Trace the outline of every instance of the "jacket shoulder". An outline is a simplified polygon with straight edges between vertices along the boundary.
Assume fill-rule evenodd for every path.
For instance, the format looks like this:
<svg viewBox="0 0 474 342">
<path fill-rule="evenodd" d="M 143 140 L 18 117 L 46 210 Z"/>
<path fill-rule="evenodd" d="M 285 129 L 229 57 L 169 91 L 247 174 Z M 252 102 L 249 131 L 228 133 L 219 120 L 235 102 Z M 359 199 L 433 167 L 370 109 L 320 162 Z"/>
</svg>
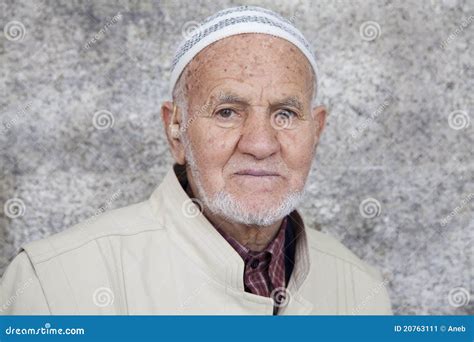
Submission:
<svg viewBox="0 0 474 342">
<path fill-rule="evenodd" d="M 0 282 L 0 315 L 36 315 L 51 314 L 39 280 L 32 264 L 26 253 L 23 251 L 18 254 L 11 262 L 7 268 Z"/>
<path fill-rule="evenodd" d="M 153 213 L 149 201 L 145 201 L 105 212 L 91 217 L 58 233 L 52 235 L 48 237 L 28 243 L 21 247 L 25 250 L 34 264 L 41 262 L 55 256 L 78 248 L 98 239 L 109 236 L 125 236 L 138 234 L 146 231 L 162 229 L 163 225 L 159 221 Z"/>
<path fill-rule="evenodd" d="M 330 256 L 350 264 L 377 281 L 382 281 L 382 277 L 379 271 L 374 267 L 362 260 L 339 241 L 331 235 L 312 229 L 308 229 L 308 245 L 313 252 L 320 253 Z"/>
<path fill-rule="evenodd" d="M 316 272 L 310 272 L 312 282 L 308 282 L 307 293 L 311 298 L 314 292 L 321 294 L 317 299 L 317 306 L 320 313 L 333 314 L 392 315 L 390 298 L 387 290 L 388 279 L 383 279 L 382 274 L 375 268 L 362 260 L 331 235 L 314 230 L 308 230 L 307 234 L 310 258 Z"/>
</svg>

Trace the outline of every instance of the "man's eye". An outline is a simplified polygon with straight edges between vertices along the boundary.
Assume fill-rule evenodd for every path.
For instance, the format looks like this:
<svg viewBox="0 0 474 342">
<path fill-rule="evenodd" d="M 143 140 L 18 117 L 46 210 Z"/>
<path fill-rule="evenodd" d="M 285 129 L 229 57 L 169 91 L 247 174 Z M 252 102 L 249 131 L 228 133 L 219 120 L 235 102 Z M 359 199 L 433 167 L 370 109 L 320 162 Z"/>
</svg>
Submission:
<svg viewBox="0 0 474 342">
<path fill-rule="evenodd" d="M 220 110 L 215 114 L 224 119 L 228 119 L 229 118 L 234 114 L 235 114 L 235 111 L 231 109 L 227 108 Z"/>
<path fill-rule="evenodd" d="M 297 127 L 300 116 L 299 118 L 298 114 L 291 110 L 285 109 L 283 109 L 279 111 L 272 114 L 271 123 L 274 128 L 279 130 L 284 129 L 293 129 Z"/>
<path fill-rule="evenodd" d="M 298 115 L 294 112 L 290 110 L 282 110 L 278 112 L 277 115 L 280 116 L 280 119 L 291 119 L 297 116 Z"/>
</svg>

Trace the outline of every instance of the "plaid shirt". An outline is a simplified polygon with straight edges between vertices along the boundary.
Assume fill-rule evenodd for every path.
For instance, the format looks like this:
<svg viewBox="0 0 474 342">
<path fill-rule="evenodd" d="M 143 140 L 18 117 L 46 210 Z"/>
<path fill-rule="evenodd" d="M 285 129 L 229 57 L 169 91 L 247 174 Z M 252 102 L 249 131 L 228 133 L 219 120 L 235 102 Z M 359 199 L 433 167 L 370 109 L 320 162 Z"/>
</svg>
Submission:
<svg viewBox="0 0 474 342">
<path fill-rule="evenodd" d="M 268 297 L 272 297 L 277 304 L 284 299 L 286 282 L 285 277 L 285 255 L 284 251 L 285 239 L 285 232 L 287 225 L 287 217 L 285 217 L 276 236 L 267 246 L 263 251 L 257 252 L 250 250 L 219 228 L 216 228 L 219 232 L 244 260 L 245 267 L 244 270 L 244 285 L 245 291 L 258 295 Z M 278 305 L 274 305 L 274 314 L 278 313 Z"/>
</svg>

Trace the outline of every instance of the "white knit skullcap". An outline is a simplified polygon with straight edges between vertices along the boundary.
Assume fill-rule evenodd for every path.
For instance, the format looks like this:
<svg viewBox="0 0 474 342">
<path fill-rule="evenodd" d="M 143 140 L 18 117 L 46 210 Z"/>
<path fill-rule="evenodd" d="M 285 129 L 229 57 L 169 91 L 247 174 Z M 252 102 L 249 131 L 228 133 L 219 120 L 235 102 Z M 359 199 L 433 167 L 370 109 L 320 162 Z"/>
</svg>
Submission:
<svg viewBox="0 0 474 342">
<path fill-rule="evenodd" d="M 311 47 L 300 31 L 288 20 L 274 12 L 260 7 L 250 6 L 240 6 L 220 11 L 206 19 L 193 31 L 191 36 L 187 37 L 180 44 L 174 57 L 171 68 L 170 91 L 170 95 L 172 98 L 172 92 L 179 77 L 189 62 L 204 48 L 217 41 L 230 36 L 246 33 L 257 33 L 266 34 L 282 38 L 288 41 L 297 47 L 306 57 L 310 63 L 316 76 L 316 88 L 319 93 L 319 75 L 317 65 Z"/>
</svg>

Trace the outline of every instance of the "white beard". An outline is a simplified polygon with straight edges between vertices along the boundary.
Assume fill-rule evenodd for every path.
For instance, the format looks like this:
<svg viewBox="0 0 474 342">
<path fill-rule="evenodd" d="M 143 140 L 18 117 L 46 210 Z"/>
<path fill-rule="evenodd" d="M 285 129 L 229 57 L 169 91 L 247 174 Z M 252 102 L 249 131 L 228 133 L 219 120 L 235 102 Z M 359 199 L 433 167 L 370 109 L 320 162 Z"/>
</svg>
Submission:
<svg viewBox="0 0 474 342">
<path fill-rule="evenodd" d="M 236 200 L 232 195 L 224 190 L 220 190 L 215 194 L 209 197 L 202 184 L 201 174 L 195 161 L 192 149 L 188 141 L 184 141 L 186 159 L 192 174 L 198 192 L 199 198 L 207 209 L 213 214 L 222 217 L 228 221 L 234 223 L 249 225 L 264 226 L 268 226 L 282 219 L 296 209 L 304 196 L 306 188 L 306 181 L 302 191 L 294 191 L 290 192 L 280 201 L 276 207 L 269 207 L 258 210 L 253 210 L 240 201 Z"/>
</svg>

